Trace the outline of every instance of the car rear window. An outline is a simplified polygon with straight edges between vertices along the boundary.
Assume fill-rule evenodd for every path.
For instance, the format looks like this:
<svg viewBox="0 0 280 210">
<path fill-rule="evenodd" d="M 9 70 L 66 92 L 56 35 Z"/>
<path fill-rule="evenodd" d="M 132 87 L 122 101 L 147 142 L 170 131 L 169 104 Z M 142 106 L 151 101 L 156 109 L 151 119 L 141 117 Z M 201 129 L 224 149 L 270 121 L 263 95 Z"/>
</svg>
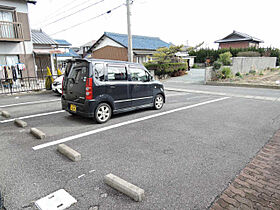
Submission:
<svg viewBox="0 0 280 210">
<path fill-rule="evenodd" d="M 88 68 L 85 66 L 76 66 L 74 65 L 70 71 L 69 75 L 68 76 L 69 79 L 72 79 L 76 82 L 74 83 L 78 83 L 80 79 L 81 80 L 84 80 L 88 75 Z"/>
<path fill-rule="evenodd" d="M 104 64 L 102 63 L 96 63 L 94 67 L 94 73 L 95 79 L 99 80 L 100 81 L 104 81 L 105 79 L 105 71 Z"/>
</svg>

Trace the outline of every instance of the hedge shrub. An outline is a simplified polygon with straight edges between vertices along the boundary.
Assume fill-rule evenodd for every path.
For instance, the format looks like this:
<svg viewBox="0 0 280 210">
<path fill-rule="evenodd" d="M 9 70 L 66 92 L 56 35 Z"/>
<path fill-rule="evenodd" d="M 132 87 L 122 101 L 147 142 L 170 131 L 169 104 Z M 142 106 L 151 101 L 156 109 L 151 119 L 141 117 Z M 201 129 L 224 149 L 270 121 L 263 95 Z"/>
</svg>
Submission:
<svg viewBox="0 0 280 210">
<path fill-rule="evenodd" d="M 247 51 L 243 52 L 239 52 L 237 55 L 237 57 L 260 57 L 260 53 L 258 52 L 250 51 Z"/>
<path fill-rule="evenodd" d="M 267 48 L 237 48 L 221 49 L 215 50 L 217 49 L 203 48 L 198 50 L 194 50 L 189 53 L 190 56 L 196 56 L 195 61 L 197 63 L 205 63 L 206 59 L 210 59 L 211 63 L 211 64 L 219 58 L 219 55 L 228 51 L 232 54 L 233 57 L 237 57 L 237 55 L 240 51 L 241 52 L 251 51 L 260 53 L 260 56 L 271 57 L 277 57 L 277 66 L 279 65 L 280 55 L 280 50 L 276 48 L 272 48 L 271 47 Z"/>
<path fill-rule="evenodd" d="M 216 72 L 216 75 L 218 79 L 225 79 L 230 78 L 232 77 L 232 73 L 230 67 L 223 67 L 222 69 Z"/>
<path fill-rule="evenodd" d="M 221 68 L 222 64 L 221 62 L 217 61 L 216 60 L 213 64 L 214 71 L 215 70 L 219 70 Z"/>
<path fill-rule="evenodd" d="M 226 66 L 231 65 L 232 61 L 231 60 L 232 54 L 230 52 L 226 52 L 221 54 L 220 53 L 218 61 L 222 63 L 224 65 L 228 65 Z"/>
<path fill-rule="evenodd" d="M 161 64 L 151 63 L 147 63 L 143 65 L 149 70 L 153 70 L 155 71 L 155 75 L 159 76 L 166 75 L 166 74 L 170 76 L 175 76 L 177 72 L 182 71 L 186 71 L 187 69 L 187 64 L 185 63 L 169 63 Z"/>
</svg>

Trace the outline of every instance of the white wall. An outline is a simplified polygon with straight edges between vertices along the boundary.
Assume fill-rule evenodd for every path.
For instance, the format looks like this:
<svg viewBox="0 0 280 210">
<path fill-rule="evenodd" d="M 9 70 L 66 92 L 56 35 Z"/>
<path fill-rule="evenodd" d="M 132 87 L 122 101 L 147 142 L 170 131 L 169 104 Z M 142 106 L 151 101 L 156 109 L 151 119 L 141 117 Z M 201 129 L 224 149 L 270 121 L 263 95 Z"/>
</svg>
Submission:
<svg viewBox="0 0 280 210">
<path fill-rule="evenodd" d="M 255 70 L 257 72 L 261 71 L 267 68 L 275 68 L 276 66 L 276 57 L 233 57 L 232 60 L 232 65 L 231 69 L 233 74 L 237 73 L 238 72 L 243 73 L 247 73 L 251 70 Z"/>
<path fill-rule="evenodd" d="M 0 0 L 0 5 L 2 5 L 10 7 L 16 7 L 16 10 L 17 12 L 28 13 L 28 7 L 26 2 L 22 0 Z"/>
<path fill-rule="evenodd" d="M 24 54 L 23 42 L 18 43 L 14 42 L 0 42 L 0 54 L 3 55 L 9 55 Z M 28 13 L 28 7 L 26 2 L 22 0 L 0 0 L 0 5 L 11 7 L 15 7 L 17 12 Z M 27 41 L 25 42 L 26 54 L 32 54 L 33 52 L 33 46 L 31 41 Z"/>
<path fill-rule="evenodd" d="M 106 46 L 110 46 L 119 47 L 123 48 L 123 46 L 110 39 L 107 37 L 105 37 L 105 39 L 101 41 L 101 43 L 94 49 L 93 49 L 94 51 L 104 47 Z"/>
<path fill-rule="evenodd" d="M 0 42 L 0 54 L 3 55 L 11 55 L 20 54 L 24 54 L 23 42 L 18 43 L 6 42 Z M 32 54 L 33 52 L 33 46 L 31 41 L 25 41 L 26 54 Z"/>
</svg>

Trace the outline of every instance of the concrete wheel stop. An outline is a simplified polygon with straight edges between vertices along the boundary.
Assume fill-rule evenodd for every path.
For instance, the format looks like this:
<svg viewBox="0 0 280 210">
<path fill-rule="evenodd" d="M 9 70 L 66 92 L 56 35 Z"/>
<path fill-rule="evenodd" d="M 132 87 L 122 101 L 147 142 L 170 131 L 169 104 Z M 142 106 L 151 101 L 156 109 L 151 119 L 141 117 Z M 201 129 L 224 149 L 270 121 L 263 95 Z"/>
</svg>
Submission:
<svg viewBox="0 0 280 210">
<path fill-rule="evenodd" d="M 38 129 L 36 128 L 31 128 L 30 131 L 30 133 L 38 139 L 44 139 L 46 136 L 46 134 Z"/>
<path fill-rule="evenodd" d="M 104 177 L 104 182 L 111 187 L 121 192 L 136 201 L 142 201 L 144 198 L 144 190 L 118 177 L 112 174 L 109 174 Z"/>
</svg>

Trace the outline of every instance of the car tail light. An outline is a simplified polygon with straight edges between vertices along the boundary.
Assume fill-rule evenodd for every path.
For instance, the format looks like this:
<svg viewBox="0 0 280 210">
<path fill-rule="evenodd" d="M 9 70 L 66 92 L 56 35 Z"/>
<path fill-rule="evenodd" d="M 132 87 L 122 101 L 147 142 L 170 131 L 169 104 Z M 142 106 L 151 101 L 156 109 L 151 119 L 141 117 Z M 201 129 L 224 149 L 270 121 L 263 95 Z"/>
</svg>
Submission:
<svg viewBox="0 0 280 210">
<path fill-rule="evenodd" d="M 91 100 L 93 98 L 92 87 L 93 83 L 92 78 L 87 78 L 86 83 L 86 100 Z"/>
</svg>

